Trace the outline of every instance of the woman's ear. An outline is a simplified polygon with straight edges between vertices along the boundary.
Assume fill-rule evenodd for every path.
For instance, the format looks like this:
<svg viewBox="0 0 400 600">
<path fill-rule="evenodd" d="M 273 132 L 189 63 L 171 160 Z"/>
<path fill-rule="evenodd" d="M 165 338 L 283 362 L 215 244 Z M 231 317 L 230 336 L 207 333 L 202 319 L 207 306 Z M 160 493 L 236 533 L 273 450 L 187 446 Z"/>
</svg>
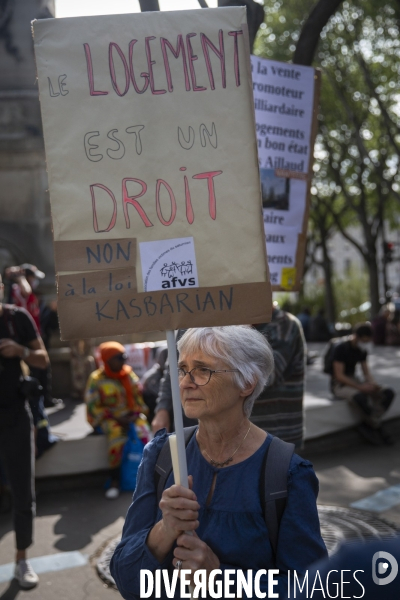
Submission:
<svg viewBox="0 0 400 600">
<path fill-rule="evenodd" d="M 244 389 L 240 391 L 240 397 L 246 398 L 252 394 L 256 386 L 256 383 L 248 383 Z"/>
</svg>

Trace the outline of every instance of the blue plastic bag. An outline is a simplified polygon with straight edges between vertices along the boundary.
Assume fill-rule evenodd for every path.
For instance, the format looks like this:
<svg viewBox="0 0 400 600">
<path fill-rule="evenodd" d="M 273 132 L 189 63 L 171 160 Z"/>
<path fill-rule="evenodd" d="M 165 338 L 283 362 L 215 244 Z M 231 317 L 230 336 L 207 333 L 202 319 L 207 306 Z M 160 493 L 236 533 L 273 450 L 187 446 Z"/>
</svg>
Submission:
<svg viewBox="0 0 400 600">
<path fill-rule="evenodd" d="M 120 477 L 120 488 L 124 491 L 134 491 L 136 485 L 137 471 L 142 458 L 144 446 L 143 442 L 139 438 L 136 431 L 135 425 L 131 422 L 128 432 L 128 440 L 125 445 L 122 458 Z"/>
</svg>

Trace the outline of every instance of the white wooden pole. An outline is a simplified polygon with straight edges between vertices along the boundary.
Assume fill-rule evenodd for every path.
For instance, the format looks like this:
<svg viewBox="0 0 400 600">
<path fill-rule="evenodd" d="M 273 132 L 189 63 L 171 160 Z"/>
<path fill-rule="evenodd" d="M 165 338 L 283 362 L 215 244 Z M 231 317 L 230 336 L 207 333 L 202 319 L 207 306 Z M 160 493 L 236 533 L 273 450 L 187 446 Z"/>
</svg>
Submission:
<svg viewBox="0 0 400 600">
<path fill-rule="evenodd" d="M 173 471 L 174 477 L 174 481 L 176 485 L 182 485 L 179 466 L 178 455 L 176 436 L 174 433 L 169 436 L 169 442 L 171 454 Z"/>
<path fill-rule="evenodd" d="M 188 479 L 186 453 L 183 428 L 182 408 L 181 404 L 178 374 L 177 352 L 175 334 L 174 330 L 167 330 L 166 333 L 168 349 L 168 356 L 172 394 L 175 429 L 175 434 L 171 435 L 169 438 L 173 469 L 175 484 L 179 484 L 185 487 L 189 487 Z M 193 598 L 194 587 L 189 586 L 191 598 Z M 192 531 L 186 533 L 193 535 Z"/>
<path fill-rule="evenodd" d="M 167 329 L 166 334 L 168 349 L 168 356 L 172 394 L 173 408 L 175 428 L 176 440 L 177 458 L 179 466 L 179 473 L 176 474 L 180 480 L 180 484 L 187 488 L 189 487 L 188 480 L 187 465 L 183 426 L 182 410 L 180 394 L 178 374 L 177 351 L 175 337 L 175 332 Z M 175 476 L 175 468 L 174 470 L 174 478 Z"/>
</svg>

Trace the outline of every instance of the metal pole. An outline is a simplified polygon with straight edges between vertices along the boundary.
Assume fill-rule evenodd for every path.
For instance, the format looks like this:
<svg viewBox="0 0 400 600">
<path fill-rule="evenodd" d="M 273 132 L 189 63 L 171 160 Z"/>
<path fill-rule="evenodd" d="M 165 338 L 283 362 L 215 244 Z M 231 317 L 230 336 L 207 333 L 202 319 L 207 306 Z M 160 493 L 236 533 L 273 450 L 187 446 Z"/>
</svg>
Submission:
<svg viewBox="0 0 400 600">
<path fill-rule="evenodd" d="M 175 337 L 175 332 L 172 330 L 167 330 L 166 334 L 168 349 L 168 357 L 170 372 L 174 418 L 178 458 L 179 463 L 180 483 L 185 487 L 189 488 L 188 480 L 187 465 L 183 426 L 182 410 L 179 385 L 178 374 L 177 351 Z"/>
</svg>

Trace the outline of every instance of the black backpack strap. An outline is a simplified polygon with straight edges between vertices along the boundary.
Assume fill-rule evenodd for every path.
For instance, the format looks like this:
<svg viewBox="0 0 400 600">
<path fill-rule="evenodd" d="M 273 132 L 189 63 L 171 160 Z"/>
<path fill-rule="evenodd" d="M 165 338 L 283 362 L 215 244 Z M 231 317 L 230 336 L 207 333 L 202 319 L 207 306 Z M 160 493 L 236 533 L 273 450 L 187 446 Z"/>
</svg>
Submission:
<svg viewBox="0 0 400 600">
<path fill-rule="evenodd" d="M 294 444 L 285 442 L 279 438 L 274 437 L 271 442 L 265 455 L 261 477 L 261 496 L 265 522 L 268 530 L 271 546 L 274 554 L 276 557 L 280 523 L 286 506 L 288 474 L 289 467 L 295 448 Z"/>
<path fill-rule="evenodd" d="M 154 479 L 157 497 L 157 507 L 159 503 L 167 480 L 172 470 L 172 459 L 170 449 L 169 438 L 167 438 L 160 452 L 155 466 Z M 195 426 L 184 428 L 184 432 L 185 448 L 188 444 L 198 427 L 196 424 Z"/>
</svg>

